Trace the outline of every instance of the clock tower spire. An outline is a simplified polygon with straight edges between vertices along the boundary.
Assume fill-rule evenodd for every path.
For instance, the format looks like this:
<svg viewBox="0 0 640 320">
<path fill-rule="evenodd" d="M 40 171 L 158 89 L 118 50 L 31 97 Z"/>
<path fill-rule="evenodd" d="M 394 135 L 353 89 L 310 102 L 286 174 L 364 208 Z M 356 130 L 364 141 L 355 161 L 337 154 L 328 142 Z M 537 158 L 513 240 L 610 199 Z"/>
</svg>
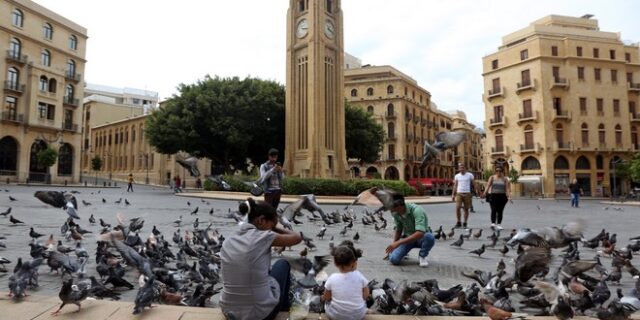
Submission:
<svg viewBox="0 0 640 320">
<path fill-rule="evenodd" d="M 291 0 L 287 15 L 286 108 L 285 169 L 288 175 L 315 178 L 347 178 L 348 172 L 345 144 L 345 118 L 343 88 L 343 64 L 344 56 L 343 33 L 343 20 L 340 0 Z"/>
</svg>

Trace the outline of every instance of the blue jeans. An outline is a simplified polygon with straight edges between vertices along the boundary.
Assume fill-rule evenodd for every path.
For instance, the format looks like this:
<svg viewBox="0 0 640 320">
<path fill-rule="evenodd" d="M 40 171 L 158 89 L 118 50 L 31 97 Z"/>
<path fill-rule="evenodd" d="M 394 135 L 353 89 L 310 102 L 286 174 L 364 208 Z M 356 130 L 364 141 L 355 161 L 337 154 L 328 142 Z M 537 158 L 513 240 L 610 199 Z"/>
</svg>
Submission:
<svg viewBox="0 0 640 320">
<path fill-rule="evenodd" d="M 280 300 L 278 305 L 274 309 L 271 314 L 266 317 L 265 320 L 271 320 L 276 318 L 279 312 L 285 312 L 289 311 L 290 305 L 289 297 L 289 293 L 291 281 L 290 275 L 291 269 L 290 265 L 288 261 L 283 259 L 278 259 L 272 266 L 269 275 L 275 279 L 278 283 L 280 288 Z"/>
<path fill-rule="evenodd" d="M 571 193 L 571 207 L 576 207 L 577 209 L 579 202 L 580 194 L 578 193 Z"/>
<path fill-rule="evenodd" d="M 390 262 L 394 265 L 399 265 L 404 257 L 414 248 L 420 248 L 419 257 L 427 257 L 430 251 L 435 244 L 435 240 L 434 236 L 430 233 L 424 233 L 424 236 L 420 239 L 412 243 L 403 244 L 398 247 L 390 254 L 389 258 Z"/>
</svg>

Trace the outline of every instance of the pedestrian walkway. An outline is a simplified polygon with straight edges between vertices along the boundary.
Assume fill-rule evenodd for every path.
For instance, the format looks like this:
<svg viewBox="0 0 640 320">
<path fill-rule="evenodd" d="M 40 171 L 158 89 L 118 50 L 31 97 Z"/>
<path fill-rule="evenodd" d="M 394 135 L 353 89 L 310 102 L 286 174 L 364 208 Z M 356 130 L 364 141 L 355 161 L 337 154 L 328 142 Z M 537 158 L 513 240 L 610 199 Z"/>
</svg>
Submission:
<svg viewBox="0 0 640 320">
<path fill-rule="evenodd" d="M 147 308 L 140 315 L 134 316 L 132 312 L 134 306 L 133 302 L 123 302 L 100 300 L 83 300 L 81 309 L 79 313 L 76 305 L 68 305 L 64 307 L 59 315 L 54 317 L 50 314 L 60 306 L 60 301 L 57 297 L 33 295 L 17 301 L 7 297 L 7 292 L 2 292 L 0 299 L 0 319 L 41 320 L 47 320 L 58 319 L 62 320 L 73 319 L 83 320 L 88 319 L 113 320 L 146 319 L 179 320 L 225 320 L 219 308 L 202 308 L 164 305 L 156 305 L 152 308 Z M 489 317 L 451 317 L 380 315 L 366 315 L 365 320 L 479 320 L 485 320 Z M 328 319 L 326 315 L 310 314 L 301 319 L 310 320 Z M 289 314 L 281 313 L 276 319 L 281 320 L 290 319 Z M 550 320 L 557 319 L 554 317 L 528 317 L 529 319 Z M 640 315 L 636 314 L 631 319 L 640 320 Z M 573 319 L 594 319 L 587 317 L 576 317 Z"/>
<path fill-rule="evenodd" d="M 204 191 L 202 192 L 193 192 L 175 193 L 176 196 L 200 198 L 207 198 L 221 200 L 235 200 L 240 201 L 245 200 L 249 197 L 260 200 L 264 197 L 257 197 L 253 196 L 249 193 L 241 192 L 213 191 Z M 418 204 L 432 204 L 447 203 L 451 202 L 451 197 L 445 196 L 440 197 L 438 196 L 408 196 L 405 201 Z M 338 205 L 342 204 L 346 205 L 352 203 L 355 197 L 353 196 L 316 196 L 316 199 L 319 204 L 333 204 Z M 289 203 L 297 201 L 301 197 L 297 195 L 282 195 L 281 199 L 281 203 Z"/>
</svg>

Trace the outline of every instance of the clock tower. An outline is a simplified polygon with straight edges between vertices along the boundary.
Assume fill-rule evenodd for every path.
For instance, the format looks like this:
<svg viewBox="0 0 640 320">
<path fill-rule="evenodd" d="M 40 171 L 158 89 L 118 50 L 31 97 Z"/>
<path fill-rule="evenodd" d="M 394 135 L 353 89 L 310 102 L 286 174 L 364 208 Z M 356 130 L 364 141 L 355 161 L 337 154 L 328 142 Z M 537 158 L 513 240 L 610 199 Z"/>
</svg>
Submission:
<svg viewBox="0 0 640 320">
<path fill-rule="evenodd" d="M 285 170 L 289 176 L 313 178 L 347 178 L 348 172 L 345 144 L 345 118 L 343 88 L 343 63 L 344 57 L 343 34 L 343 20 L 340 0 L 291 0 L 287 15 L 286 107 Z"/>
</svg>

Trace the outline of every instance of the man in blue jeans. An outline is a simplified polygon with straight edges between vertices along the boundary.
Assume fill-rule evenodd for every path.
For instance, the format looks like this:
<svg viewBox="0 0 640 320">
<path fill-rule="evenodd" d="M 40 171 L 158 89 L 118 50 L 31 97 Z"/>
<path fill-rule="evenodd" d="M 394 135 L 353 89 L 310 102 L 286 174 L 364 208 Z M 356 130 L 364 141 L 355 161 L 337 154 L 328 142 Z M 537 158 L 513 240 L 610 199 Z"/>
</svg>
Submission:
<svg viewBox="0 0 640 320">
<path fill-rule="evenodd" d="M 427 257 L 431 249 L 435 243 L 435 238 L 431 233 L 427 232 L 428 228 L 428 219 L 426 213 L 422 207 L 412 203 L 405 204 L 404 197 L 399 194 L 393 194 L 393 206 L 391 209 L 395 224 L 395 230 L 394 241 L 385 249 L 390 261 L 394 265 L 399 265 L 404 257 L 414 248 L 420 248 L 419 257 L 419 263 L 420 267 L 428 267 Z"/>
</svg>

